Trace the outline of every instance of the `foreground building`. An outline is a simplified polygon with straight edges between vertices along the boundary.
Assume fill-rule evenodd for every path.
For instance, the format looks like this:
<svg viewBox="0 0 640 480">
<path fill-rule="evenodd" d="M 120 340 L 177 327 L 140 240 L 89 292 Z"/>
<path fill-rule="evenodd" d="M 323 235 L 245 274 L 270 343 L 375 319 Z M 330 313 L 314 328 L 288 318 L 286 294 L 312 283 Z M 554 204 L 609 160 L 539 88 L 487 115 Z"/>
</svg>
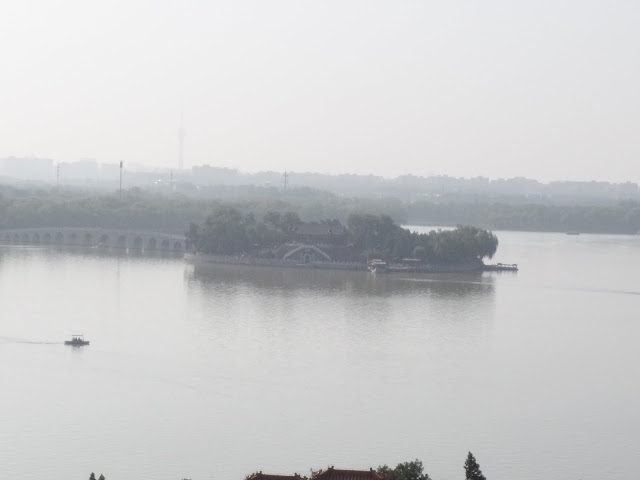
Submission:
<svg viewBox="0 0 640 480">
<path fill-rule="evenodd" d="M 387 476 L 379 473 L 372 469 L 366 470 L 346 470 L 336 469 L 332 466 L 325 470 L 321 470 L 312 473 L 310 480 L 389 480 Z M 303 477 L 296 473 L 292 476 L 280 475 L 273 475 L 263 474 L 261 471 L 247 476 L 245 480 L 307 480 L 307 477 Z"/>
<path fill-rule="evenodd" d="M 322 470 L 313 473 L 312 480 L 387 480 L 388 478 L 386 475 L 380 474 L 371 468 L 368 470 L 344 470 L 336 469 L 332 466 L 326 470 Z"/>
<path fill-rule="evenodd" d="M 307 480 L 307 477 L 303 477 L 296 473 L 293 475 L 282 475 L 264 474 L 260 471 L 247 476 L 244 480 Z"/>
</svg>

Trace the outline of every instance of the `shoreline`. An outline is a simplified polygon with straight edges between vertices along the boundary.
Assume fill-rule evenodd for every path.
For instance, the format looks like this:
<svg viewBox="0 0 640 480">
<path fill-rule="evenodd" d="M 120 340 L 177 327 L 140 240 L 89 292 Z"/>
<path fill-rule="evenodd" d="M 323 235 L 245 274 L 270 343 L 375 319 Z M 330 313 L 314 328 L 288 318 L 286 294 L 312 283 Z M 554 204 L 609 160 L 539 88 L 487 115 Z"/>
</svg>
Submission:
<svg viewBox="0 0 640 480">
<path fill-rule="evenodd" d="M 194 264 L 212 264 L 287 268 L 361 271 L 370 272 L 367 264 L 356 262 L 319 262 L 301 263 L 294 261 L 279 259 L 272 259 L 238 256 L 213 255 L 185 253 L 184 258 L 185 262 Z M 408 267 L 400 265 L 391 265 L 386 273 L 416 273 L 421 274 L 444 273 L 481 273 L 485 271 L 502 271 L 495 265 L 488 265 L 480 263 L 447 266 L 441 265 L 426 265 L 422 267 Z"/>
</svg>

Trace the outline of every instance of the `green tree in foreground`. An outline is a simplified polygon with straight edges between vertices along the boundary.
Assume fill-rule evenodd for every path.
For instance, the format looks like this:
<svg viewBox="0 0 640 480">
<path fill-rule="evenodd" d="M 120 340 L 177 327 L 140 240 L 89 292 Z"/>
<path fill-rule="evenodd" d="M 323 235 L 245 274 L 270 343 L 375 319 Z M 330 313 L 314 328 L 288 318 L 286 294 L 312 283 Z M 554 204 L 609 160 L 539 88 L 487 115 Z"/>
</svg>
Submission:
<svg viewBox="0 0 640 480">
<path fill-rule="evenodd" d="M 480 466 L 471 452 L 469 452 L 467 458 L 465 462 L 464 468 L 466 473 L 465 480 L 486 480 L 486 477 L 481 473 Z"/>
<path fill-rule="evenodd" d="M 414 460 L 416 461 L 400 463 L 393 469 L 386 465 L 386 464 L 377 468 L 378 473 L 384 474 L 393 480 L 431 480 L 427 473 L 423 473 L 423 463 L 419 460 Z"/>
</svg>

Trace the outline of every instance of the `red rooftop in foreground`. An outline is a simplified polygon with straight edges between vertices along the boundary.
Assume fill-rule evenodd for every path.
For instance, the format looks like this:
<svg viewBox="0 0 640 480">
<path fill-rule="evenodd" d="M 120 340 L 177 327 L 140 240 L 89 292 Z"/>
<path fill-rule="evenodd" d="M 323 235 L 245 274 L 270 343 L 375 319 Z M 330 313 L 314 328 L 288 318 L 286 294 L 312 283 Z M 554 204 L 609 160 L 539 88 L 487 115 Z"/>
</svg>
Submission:
<svg viewBox="0 0 640 480">
<path fill-rule="evenodd" d="M 332 466 L 327 469 L 316 472 L 312 475 L 312 480 L 387 480 L 388 476 L 378 473 L 374 469 L 365 470 L 342 470 L 336 469 Z"/>
<path fill-rule="evenodd" d="M 293 475 L 282 475 L 264 474 L 260 471 L 249 475 L 244 480 L 307 480 L 307 477 L 303 477 L 296 473 Z"/>
</svg>

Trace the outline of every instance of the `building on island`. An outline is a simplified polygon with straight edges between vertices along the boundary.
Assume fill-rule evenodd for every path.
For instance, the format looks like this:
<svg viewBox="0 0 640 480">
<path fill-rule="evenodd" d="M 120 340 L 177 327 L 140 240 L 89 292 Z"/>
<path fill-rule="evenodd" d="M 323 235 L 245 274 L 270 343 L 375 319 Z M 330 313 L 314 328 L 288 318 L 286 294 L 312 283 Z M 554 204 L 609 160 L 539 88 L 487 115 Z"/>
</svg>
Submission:
<svg viewBox="0 0 640 480">
<path fill-rule="evenodd" d="M 320 245 L 324 244 L 331 245 L 345 245 L 347 242 L 347 230 L 339 221 L 335 220 L 329 223 L 301 223 L 293 227 L 287 235 L 289 241 L 293 242 L 316 245 Z"/>
<path fill-rule="evenodd" d="M 319 262 L 332 262 L 344 260 L 350 256 L 347 246 L 348 234 L 347 230 L 337 219 L 330 222 L 318 223 L 309 223 L 301 222 L 291 227 L 286 233 L 286 243 L 282 245 L 277 255 L 284 260 L 295 261 L 300 264 L 307 264 Z"/>
</svg>

